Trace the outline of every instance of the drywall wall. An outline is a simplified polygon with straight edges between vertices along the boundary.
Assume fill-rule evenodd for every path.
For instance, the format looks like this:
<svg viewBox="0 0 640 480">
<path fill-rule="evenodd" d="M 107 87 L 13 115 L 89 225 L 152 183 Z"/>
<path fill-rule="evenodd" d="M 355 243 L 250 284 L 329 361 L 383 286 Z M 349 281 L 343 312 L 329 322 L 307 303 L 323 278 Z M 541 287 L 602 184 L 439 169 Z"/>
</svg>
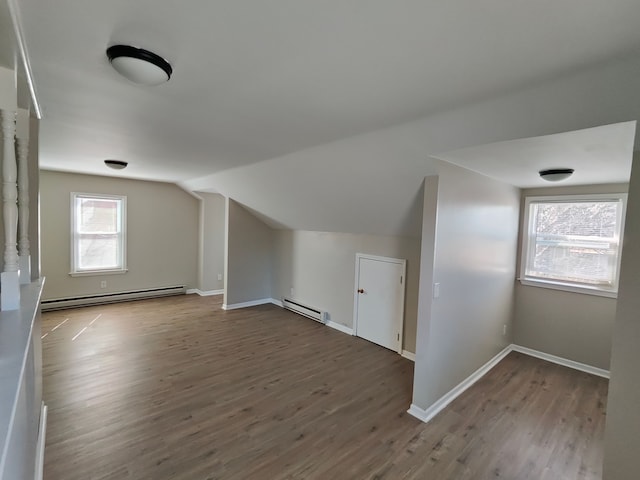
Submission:
<svg viewBox="0 0 640 480">
<path fill-rule="evenodd" d="M 523 346 L 603 369 L 609 369 L 612 332 L 616 308 L 616 299 L 524 285 L 517 281 L 515 294 L 514 343 Z M 613 184 L 576 187 L 556 187 L 540 189 L 527 189 L 522 191 L 522 208 L 525 196 L 536 196 L 607 193 L 627 193 L 628 184 Z M 518 260 L 518 272 L 520 267 L 520 257 L 523 228 L 523 213 L 521 209 L 521 218 Z"/>
<path fill-rule="evenodd" d="M 520 199 L 520 193 L 518 189 L 453 165 L 441 164 L 436 193 L 433 178 L 426 178 L 424 190 L 422 259 L 413 400 L 415 406 L 426 409 L 503 349 L 510 341 L 509 334 L 503 336 L 503 327 L 511 328 Z M 439 298 L 433 298 L 433 283 L 439 283 Z"/>
<path fill-rule="evenodd" d="M 353 328 L 356 253 L 361 253 L 407 260 L 407 276 L 405 298 L 405 312 L 403 336 L 403 348 L 411 352 L 415 352 L 415 341 L 419 271 L 420 245 L 419 238 L 308 231 L 276 230 L 274 255 L 273 296 L 279 299 L 286 296 L 328 312 L 331 321 L 345 326 L 349 328 Z"/>
<path fill-rule="evenodd" d="M 42 170 L 40 176 L 41 216 L 42 271 L 47 279 L 42 299 L 56 299 L 82 295 L 99 294 L 182 284 L 194 289 L 197 284 L 199 205 L 197 199 L 172 184 L 107 177 L 56 172 Z M 127 195 L 127 272 L 123 274 L 70 277 L 70 192 Z M 102 280 L 107 282 L 107 288 L 99 287 Z"/>
<path fill-rule="evenodd" d="M 218 194 L 210 193 L 196 192 L 197 196 L 201 198 L 200 205 L 200 261 L 198 265 L 198 272 L 199 278 L 198 287 L 201 292 L 221 291 L 224 287 L 225 226 L 226 207 L 225 198 Z M 218 280 L 218 274 L 222 277 Z"/>
<path fill-rule="evenodd" d="M 637 480 L 640 467 L 640 457 L 638 453 L 638 438 L 640 430 L 640 382 L 638 382 L 638 365 L 640 365 L 640 185 L 640 163 L 636 157 L 633 165 L 630 183 L 625 226 L 625 233 L 617 308 L 613 332 L 612 351 L 605 435 L 605 450 L 603 476 L 603 480 Z"/>
<path fill-rule="evenodd" d="M 226 198 L 226 206 L 225 289 L 223 303 L 223 308 L 231 308 L 235 305 L 267 299 L 271 299 L 272 259 L 274 240 L 274 231 L 233 199 Z"/>
</svg>

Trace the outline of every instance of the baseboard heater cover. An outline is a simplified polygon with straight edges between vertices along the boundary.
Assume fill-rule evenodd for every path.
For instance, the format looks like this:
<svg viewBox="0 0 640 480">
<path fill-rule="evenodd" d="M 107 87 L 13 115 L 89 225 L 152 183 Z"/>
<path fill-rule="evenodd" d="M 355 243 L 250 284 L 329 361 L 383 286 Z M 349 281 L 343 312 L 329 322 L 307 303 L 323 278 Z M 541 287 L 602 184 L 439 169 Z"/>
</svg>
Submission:
<svg viewBox="0 0 640 480">
<path fill-rule="evenodd" d="M 61 309 L 80 307 L 103 304 L 122 302 L 150 298 L 186 294 L 186 286 L 181 285 L 177 286 L 173 286 L 113 293 L 81 296 L 68 298 L 45 300 L 41 302 L 42 311 L 49 311 Z"/>
<path fill-rule="evenodd" d="M 302 304 L 298 302 L 287 298 L 283 298 L 282 303 L 283 307 L 286 309 L 317 321 L 326 325 L 328 317 L 327 312 L 322 311 L 316 308 L 307 306 Z"/>
</svg>

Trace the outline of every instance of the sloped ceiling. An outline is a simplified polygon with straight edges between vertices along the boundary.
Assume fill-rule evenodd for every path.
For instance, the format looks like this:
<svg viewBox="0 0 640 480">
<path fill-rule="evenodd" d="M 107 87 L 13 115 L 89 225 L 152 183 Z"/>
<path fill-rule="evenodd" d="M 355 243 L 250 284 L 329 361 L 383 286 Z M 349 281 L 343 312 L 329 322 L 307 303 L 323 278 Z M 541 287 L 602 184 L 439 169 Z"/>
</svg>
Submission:
<svg viewBox="0 0 640 480">
<path fill-rule="evenodd" d="M 292 228 L 389 234 L 415 234 L 414 203 L 424 175 L 432 173 L 438 163 L 430 155 L 493 142 L 555 133 L 636 119 L 640 113 L 630 81 L 639 73 L 635 55 L 640 45 L 640 3 L 635 0 L 572 0 L 565 2 L 505 2 L 500 0 L 443 2 L 416 0 L 331 0 L 320 2 L 277 0 L 270 2 L 140 0 L 136 1 L 61 0 L 54 2 L 8 0 L 18 5 L 43 113 L 41 128 L 41 162 L 42 168 L 109 175 L 102 162 L 107 158 L 126 160 L 131 166 L 117 175 L 179 183 L 186 189 L 219 191 L 234 198 L 276 224 Z M 152 50 L 170 60 L 176 73 L 168 83 L 152 88 L 132 85 L 112 71 L 103 51 L 114 43 L 129 43 Z M 602 86 L 607 95 L 591 91 Z"/>
</svg>

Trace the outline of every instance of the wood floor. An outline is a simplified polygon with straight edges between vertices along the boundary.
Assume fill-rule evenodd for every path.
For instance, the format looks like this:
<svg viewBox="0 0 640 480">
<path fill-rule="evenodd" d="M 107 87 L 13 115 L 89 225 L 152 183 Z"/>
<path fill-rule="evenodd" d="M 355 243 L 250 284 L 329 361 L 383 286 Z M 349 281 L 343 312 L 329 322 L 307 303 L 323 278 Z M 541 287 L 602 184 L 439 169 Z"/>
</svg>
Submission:
<svg viewBox="0 0 640 480">
<path fill-rule="evenodd" d="M 134 480 L 293 479 L 339 480 L 364 479 L 600 479 L 607 380 L 513 353 L 427 425 L 405 413 L 411 402 L 413 364 L 397 354 L 270 305 L 222 312 L 220 298 L 191 295 L 47 313 L 43 315 L 44 398 L 49 408 L 44 480 Z"/>
</svg>

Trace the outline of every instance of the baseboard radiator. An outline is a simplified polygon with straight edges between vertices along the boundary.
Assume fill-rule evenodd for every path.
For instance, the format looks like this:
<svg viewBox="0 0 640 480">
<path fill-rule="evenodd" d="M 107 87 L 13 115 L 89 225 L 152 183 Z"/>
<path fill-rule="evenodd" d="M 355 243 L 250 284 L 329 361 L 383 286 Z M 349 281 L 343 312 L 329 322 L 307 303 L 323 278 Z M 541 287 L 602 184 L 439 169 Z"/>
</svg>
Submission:
<svg viewBox="0 0 640 480">
<path fill-rule="evenodd" d="M 139 290 L 104 294 L 90 295 L 67 298 L 44 300 L 41 303 L 42 311 L 48 311 L 71 308 L 128 301 L 151 298 L 167 296 L 186 294 L 186 288 L 184 285 L 174 286 Z"/>
<path fill-rule="evenodd" d="M 287 298 L 283 298 L 282 304 L 285 309 L 292 311 L 299 314 L 317 321 L 323 324 L 327 322 L 328 313 L 316 308 L 305 305 Z"/>
</svg>

